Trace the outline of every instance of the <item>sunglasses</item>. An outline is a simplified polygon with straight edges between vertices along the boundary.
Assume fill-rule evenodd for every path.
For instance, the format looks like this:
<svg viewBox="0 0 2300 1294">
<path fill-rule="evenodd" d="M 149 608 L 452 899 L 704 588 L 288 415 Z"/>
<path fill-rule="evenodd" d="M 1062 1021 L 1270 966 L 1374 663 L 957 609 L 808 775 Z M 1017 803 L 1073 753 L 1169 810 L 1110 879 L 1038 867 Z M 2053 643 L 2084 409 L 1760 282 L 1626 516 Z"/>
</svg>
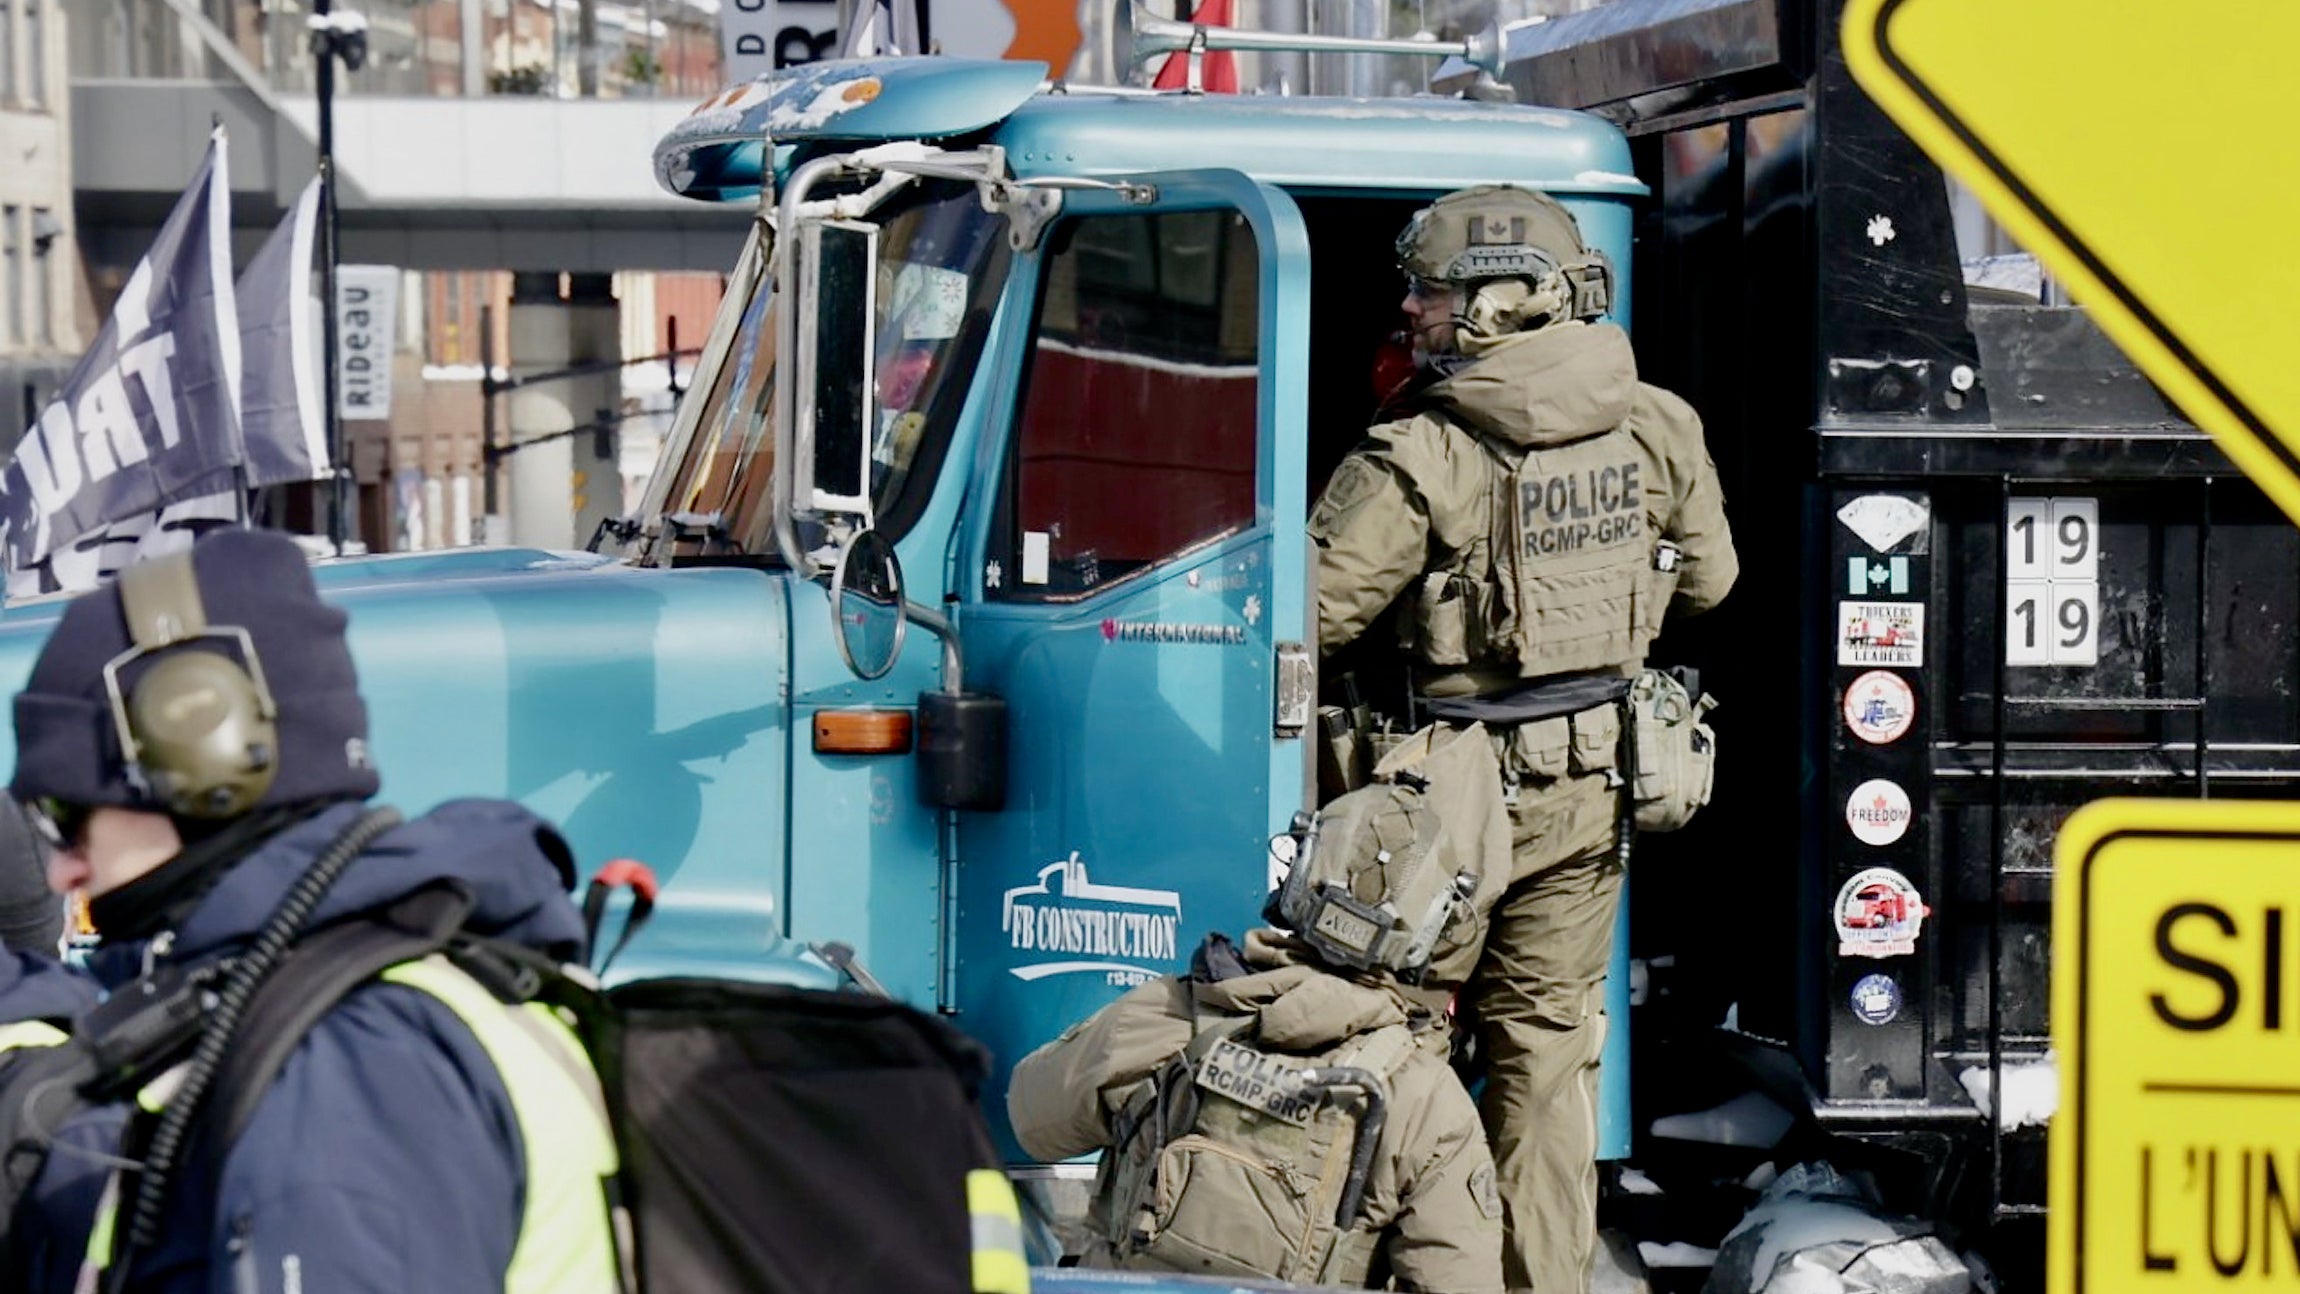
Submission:
<svg viewBox="0 0 2300 1294">
<path fill-rule="evenodd" d="M 80 842 L 92 812 L 91 806 L 73 804 L 54 797 L 40 797 L 25 804 L 28 818 L 33 826 L 52 848 L 62 850 L 76 847 Z"/>
<path fill-rule="evenodd" d="M 1448 297 L 1454 289 L 1452 284 L 1425 279 L 1410 273 L 1405 276 L 1407 293 L 1419 301 L 1432 302 Z"/>
</svg>

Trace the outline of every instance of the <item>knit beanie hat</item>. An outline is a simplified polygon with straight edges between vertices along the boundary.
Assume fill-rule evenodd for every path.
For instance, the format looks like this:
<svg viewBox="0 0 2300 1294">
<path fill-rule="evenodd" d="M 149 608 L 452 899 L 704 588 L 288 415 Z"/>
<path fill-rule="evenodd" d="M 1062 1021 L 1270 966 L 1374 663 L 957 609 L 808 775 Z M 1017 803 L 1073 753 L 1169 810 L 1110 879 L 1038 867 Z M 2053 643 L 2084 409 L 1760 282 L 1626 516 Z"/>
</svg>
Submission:
<svg viewBox="0 0 2300 1294">
<path fill-rule="evenodd" d="M 192 550 L 194 575 L 210 626 L 235 626 L 247 631 L 277 708 L 278 771 L 256 807 L 372 796 L 381 786 L 368 754 L 367 720 L 345 634 L 346 614 L 321 600 L 301 548 L 283 534 L 227 528 L 203 537 Z M 164 813 L 167 807 L 130 779 L 107 695 L 103 669 L 132 645 L 116 582 L 83 595 L 67 606 L 13 705 L 18 760 L 9 789 L 20 802 L 48 796 L 76 805 L 116 805 Z M 207 651 L 238 658 L 238 647 L 228 639 L 209 637 L 186 642 L 134 661 L 121 671 L 124 694 L 154 661 L 176 652 Z"/>
</svg>

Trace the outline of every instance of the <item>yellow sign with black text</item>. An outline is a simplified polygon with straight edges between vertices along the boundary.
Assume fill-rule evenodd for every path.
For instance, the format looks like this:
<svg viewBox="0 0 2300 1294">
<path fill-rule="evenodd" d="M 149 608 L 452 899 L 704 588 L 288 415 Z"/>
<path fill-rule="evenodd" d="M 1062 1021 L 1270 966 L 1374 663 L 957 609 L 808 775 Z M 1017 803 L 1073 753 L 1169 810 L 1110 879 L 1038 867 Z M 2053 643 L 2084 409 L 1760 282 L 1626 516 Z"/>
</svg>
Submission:
<svg viewBox="0 0 2300 1294">
<path fill-rule="evenodd" d="M 1842 20 L 1842 46 L 1857 81 L 1930 156 L 1975 191 L 1992 215 L 2051 270 L 2127 354 L 2290 516 L 2300 522 L 2300 318 L 2300 259 L 2290 245 L 2300 221 L 2300 168 L 2292 165 L 2291 58 L 2300 41 L 2300 4 L 2251 0 L 2195 0 L 2175 6 L 2104 5 L 2088 0 L 1849 0 Z"/>
<path fill-rule="evenodd" d="M 2054 891 L 2052 1033 L 2060 1068 L 2061 1102 L 2051 1132 L 2048 1289 L 2051 1294 L 2104 1294 L 2213 1288 L 2300 1289 L 2300 803 L 2114 799 L 2088 805 L 2070 817 L 2057 840 Z"/>
</svg>

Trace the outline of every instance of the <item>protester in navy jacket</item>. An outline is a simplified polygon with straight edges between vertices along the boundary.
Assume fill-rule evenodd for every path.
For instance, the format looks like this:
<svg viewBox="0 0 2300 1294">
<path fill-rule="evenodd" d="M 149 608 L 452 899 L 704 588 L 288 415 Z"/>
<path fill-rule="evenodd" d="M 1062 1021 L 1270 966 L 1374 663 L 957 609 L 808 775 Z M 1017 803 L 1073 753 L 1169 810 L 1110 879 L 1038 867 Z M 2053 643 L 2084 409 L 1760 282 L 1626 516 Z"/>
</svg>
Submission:
<svg viewBox="0 0 2300 1294">
<path fill-rule="evenodd" d="M 613 1291 L 615 1267 L 603 1180 L 615 1167 L 589 1064 L 543 1008 L 505 1003 L 437 956 L 356 987 L 301 1038 L 237 1139 L 219 1153 L 196 1136 L 143 1246 L 126 1244 L 138 1178 L 114 1173 L 155 1122 L 121 1102 L 78 1109 L 56 1129 L 45 1161 L 11 1218 L 4 1288 L 63 1292 L 88 1279 L 170 1294 L 312 1291 Z M 281 536 L 230 530 L 203 539 L 188 559 L 208 626 L 244 628 L 276 711 L 276 747 L 253 757 L 273 766 L 251 806 L 223 816 L 187 813 L 139 728 L 127 729 L 148 766 L 130 769 L 102 672 L 137 636 L 116 585 L 69 606 L 15 704 L 19 761 L 10 789 L 55 836 L 49 883 L 86 892 L 101 941 L 86 977 L 33 957 L 0 960 L 0 1021 L 78 1020 L 98 990 L 121 996 L 184 968 L 231 965 L 319 857 L 360 825 L 379 831 L 324 894 L 305 928 L 383 909 L 427 886 L 451 881 L 472 899 L 465 928 L 563 960 L 580 954 L 582 922 L 566 895 L 573 868 L 564 843 L 546 823 L 510 802 L 455 801 L 401 826 L 372 821 L 365 801 L 379 789 L 340 612 L 320 601 L 299 549 Z M 131 659 L 120 671 L 123 692 L 136 704 L 138 679 L 174 654 L 211 650 L 239 661 L 230 637 L 192 637 Z M 140 1103 L 165 1109 L 187 1066 L 141 1088 Z M 0 1049 L 0 1101 L 17 1100 L 8 1066 L 34 1052 Z"/>
</svg>

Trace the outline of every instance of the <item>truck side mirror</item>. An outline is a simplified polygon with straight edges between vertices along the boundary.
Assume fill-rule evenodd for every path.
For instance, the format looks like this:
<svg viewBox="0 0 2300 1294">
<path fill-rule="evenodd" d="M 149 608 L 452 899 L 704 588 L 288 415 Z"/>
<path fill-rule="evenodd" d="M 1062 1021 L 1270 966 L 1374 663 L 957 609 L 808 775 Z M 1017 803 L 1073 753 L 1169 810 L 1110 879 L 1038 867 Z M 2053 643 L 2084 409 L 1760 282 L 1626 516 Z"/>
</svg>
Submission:
<svg viewBox="0 0 2300 1294">
<path fill-rule="evenodd" d="M 893 547 L 875 530 L 863 530 L 846 545 L 834 572 L 829 598 L 839 651 L 848 668 L 862 680 L 875 680 L 889 673 L 901 652 L 907 628 L 902 571 Z"/>
<path fill-rule="evenodd" d="M 794 449 L 792 498 L 802 512 L 840 512 L 868 517 L 873 392 L 870 378 L 874 345 L 877 227 L 861 222 L 814 221 L 799 229 Z"/>
<path fill-rule="evenodd" d="M 1007 776 L 1007 705 L 1002 697 L 965 690 L 963 664 L 954 625 L 938 611 L 906 601 L 900 563 L 892 545 L 874 530 L 865 529 L 848 541 L 833 570 L 830 601 L 839 651 L 849 669 L 862 680 L 874 680 L 889 674 L 902 649 L 908 622 L 916 621 L 940 640 L 943 652 L 943 688 L 921 693 L 917 713 L 918 797 L 933 808 L 995 811 L 1004 808 Z"/>
</svg>

